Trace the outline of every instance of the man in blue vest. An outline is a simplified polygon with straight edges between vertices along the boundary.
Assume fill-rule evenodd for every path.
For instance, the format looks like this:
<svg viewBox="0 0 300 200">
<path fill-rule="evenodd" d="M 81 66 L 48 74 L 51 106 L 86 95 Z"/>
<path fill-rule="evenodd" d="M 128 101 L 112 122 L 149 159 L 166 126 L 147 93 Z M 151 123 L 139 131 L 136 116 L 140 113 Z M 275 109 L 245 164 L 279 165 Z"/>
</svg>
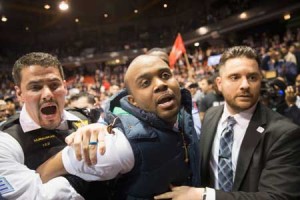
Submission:
<svg viewBox="0 0 300 200">
<path fill-rule="evenodd" d="M 82 161 L 76 159 L 73 148 L 67 146 L 62 152 L 63 167 L 57 162 L 50 162 L 42 167 L 50 169 L 47 173 L 43 173 L 43 177 L 51 180 L 57 174 L 51 172 L 51 168 L 59 166 L 63 168 L 61 173 L 67 172 L 78 176 L 86 180 L 106 180 L 111 179 L 121 174 L 115 181 L 115 194 L 114 199 L 152 199 L 156 195 L 170 190 L 170 185 L 199 185 L 199 156 L 197 135 L 194 129 L 192 114 L 192 99 L 189 91 L 180 88 L 167 63 L 158 57 L 149 55 L 141 55 L 132 61 L 125 75 L 125 81 L 126 89 L 111 98 L 105 114 L 105 120 L 115 128 L 112 134 L 105 136 L 106 151 L 104 155 L 97 154 L 97 162 L 90 167 Z M 83 159 L 91 155 L 90 150 L 94 150 L 97 138 L 99 144 L 104 141 L 97 136 L 99 125 L 94 124 L 94 129 L 89 126 L 78 129 L 74 137 L 73 147 L 80 147 L 83 143 Z M 85 148 L 87 140 L 83 133 L 87 132 L 88 128 L 90 132 L 89 147 Z M 76 155 L 81 159 L 81 149 L 75 148 Z M 122 138 L 127 138 L 128 144 Z"/>
</svg>

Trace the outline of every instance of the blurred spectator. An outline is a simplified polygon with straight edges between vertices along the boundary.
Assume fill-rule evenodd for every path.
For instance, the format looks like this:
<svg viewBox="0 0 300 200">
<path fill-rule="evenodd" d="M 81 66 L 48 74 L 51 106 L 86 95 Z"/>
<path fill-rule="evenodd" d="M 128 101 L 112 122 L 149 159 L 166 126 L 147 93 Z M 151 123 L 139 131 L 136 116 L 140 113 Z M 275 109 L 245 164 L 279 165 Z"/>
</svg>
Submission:
<svg viewBox="0 0 300 200">
<path fill-rule="evenodd" d="M 296 103 L 297 96 L 296 95 L 293 86 L 288 86 L 285 91 L 285 100 L 288 106 L 284 111 L 284 116 L 288 117 L 290 119 L 295 123 L 299 125 L 300 125 L 300 109 L 296 106 L 295 102 Z"/>
<path fill-rule="evenodd" d="M 80 111 L 83 110 L 84 114 L 90 117 L 91 122 L 96 122 L 100 120 L 100 117 L 102 113 L 103 115 L 103 110 L 101 107 L 97 106 L 96 105 L 97 100 L 96 102 L 95 96 L 86 92 L 81 92 L 78 94 L 76 94 L 70 97 L 70 101 L 68 107 L 70 109 L 76 109 L 74 110 L 80 109 Z"/>
<path fill-rule="evenodd" d="M 283 66 L 284 61 L 280 52 L 276 50 L 270 50 L 269 55 L 270 53 L 270 58 L 268 63 L 267 66 L 266 70 L 268 71 L 271 70 L 276 70 L 278 73 L 279 69 L 282 69 L 282 64 Z"/>
<path fill-rule="evenodd" d="M 282 54 L 283 52 L 284 60 L 287 62 L 293 62 L 291 63 L 297 64 L 297 62 L 295 54 L 293 52 L 295 51 L 295 47 L 296 46 L 292 45 L 289 47 L 282 47 L 281 50 Z"/>
<path fill-rule="evenodd" d="M 7 106 L 5 101 L 1 99 L 0 100 L 0 125 L 4 123 L 5 122 L 7 118 L 6 116 L 6 112 Z"/>
<path fill-rule="evenodd" d="M 95 102 L 96 104 L 95 98 L 94 96 L 85 92 L 80 92 L 80 93 L 72 95 L 70 98 L 70 101 L 68 107 L 71 108 L 94 108 Z"/>
<path fill-rule="evenodd" d="M 270 56 L 266 48 L 265 47 L 261 47 L 260 49 L 261 65 L 261 69 L 267 71 L 269 70 L 268 63 L 270 60 Z"/>
<path fill-rule="evenodd" d="M 297 70 L 297 65 L 295 63 L 291 62 L 285 62 L 283 66 L 282 73 L 281 73 L 278 75 L 284 77 L 288 85 L 292 85 L 295 81 L 295 79 L 298 73 Z"/>
<path fill-rule="evenodd" d="M 300 107 L 300 74 L 298 74 L 295 81 L 295 89 L 296 101 L 295 103 L 299 109 Z"/>
<path fill-rule="evenodd" d="M 110 81 L 108 80 L 106 76 L 105 75 L 102 81 L 102 85 L 103 89 L 101 87 L 101 92 L 103 92 L 108 91 L 111 85 Z"/>
<path fill-rule="evenodd" d="M 76 87 L 74 87 L 68 90 L 69 94 L 69 96 L 71 96 L 76 95 L 80 93 L 80 89 Z"/>
<path fill-rule="evenodd" d="M 14 115 L 16 112 L 16 106 L 14 101 L 14 97 L 8 96 L 10 97 L 7 97 L 4 99 L 6 103 L 6 112 L 7 118 Z"/>
<path fill-rule="evenodd" d="M 109 89 L 109 96 L 113 96 L 114 95 L 120 91 L 120 87 L 119 86 L 114 84 L 115 85 L 111 85 Z"/>
<path fill-rule="evenodd" d="M 211 107 L 220 105 L 224 103 L 224 101 L 221 95 L 218 91 L 215 81 L 217 74 L 207 77 L 204 77 L 200 82 L 200 87 L 205 96 L 203 98 L 200 102 L 200 117 L 201 121 L 203 120 L 205 112 Z"/>
<path fill-rule="evenodd" d="M 192 96 L 192 101 L 193 105 L 192 112 L 194 124 L 194 127 L 196 131 L 199 140 L 201 132 L 201 125 L 200 114 L 199 105 L 201 100 L 199 99 L 200 95 L 196 95 L 200 93 L 200 91 L 197 83 L 189 82 L 185 85 L 185 88 L 189 90 Z"/>
<path fill-rule="evenodd" d="M 295 48 L 293 52 L 296 58 L 297 64 L 297 72 L 300 73 L 300 42 L 299 44 L 300 40 L 298 43 L 297 41 L 294 45 Z"/>
<path fill-rule="evenodd" d="M 267 94 L 266 95 L 267 101 L 266 99 L 265 105 L 266 105 L 273 110 L 276 111 L 281 114 L 284 115 L 284 110 L 289 107 L 288 106 L 286 103 L 285 98 L 285 90 L 287 86 L 283 79 L 279 78 L 274 78 L 276 79 L 269 80 L 266 85 Z"/>
</svg>

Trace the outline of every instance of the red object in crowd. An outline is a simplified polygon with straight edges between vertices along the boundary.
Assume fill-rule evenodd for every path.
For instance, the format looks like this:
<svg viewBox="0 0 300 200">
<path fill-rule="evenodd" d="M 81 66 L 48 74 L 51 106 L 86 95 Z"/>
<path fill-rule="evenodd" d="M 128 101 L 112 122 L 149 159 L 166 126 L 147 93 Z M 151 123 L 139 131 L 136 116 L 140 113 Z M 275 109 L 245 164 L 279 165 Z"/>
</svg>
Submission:
<svg viewBox="0 0 300 200">
<path fill-rule="evenodd" d="M 177 60 L 182 54 L 186 52 L 186 51 L 183 40 L 180 33 L 179 32 L 176 38 L 175 42 L 173 46 L 169 56 L 169 60 L 170 68 L 174 68 L 174 66 Z"/>
<path fill-rule="evenodd" d="M 110 85 L 109 81 L 105 80 L 104 81 L 103 79 L 102 84 L 105 89 L 105 91 L 108 91 L 110 87 Z"/>
</svg>

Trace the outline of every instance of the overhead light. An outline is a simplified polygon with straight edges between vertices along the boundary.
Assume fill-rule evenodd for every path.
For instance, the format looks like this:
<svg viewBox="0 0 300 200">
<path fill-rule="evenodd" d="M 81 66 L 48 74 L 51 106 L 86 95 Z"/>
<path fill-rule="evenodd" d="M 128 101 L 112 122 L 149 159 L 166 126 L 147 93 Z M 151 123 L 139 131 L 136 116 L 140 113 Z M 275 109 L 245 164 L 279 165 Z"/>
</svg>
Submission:
<svg viewBox="0 0 300 200">
<path fill-rule="evenodd" d="M 164 5 L 163 3 L 163 7 L 166 8 L 168 7 L 168 4 L 165 3 Z"/>
<path fill-rule="evenodd" d="M 48 4 L 45 4 L 44 7 L 44 9 L 48 10 L 52 7 Z"/>
<path fill-rule="evenodd" d="M 136 13 L 137 15 L 138 11 L 137 8 L 136 10 L 135 8 L 134 13 Z"/>
<path fill-rule="evenodd" d="M 288 13 L 283 16 L 284 18 L 284 20 L 289 20 L 291 17 L 292 16 Z"/>
<path fill-rule="evenodd" d="M 67 1 L 61 1 L 59 5 L 59 9 L 63 11 L 65 11 L 69 9 L 69 3 L 68 5 Z"/>
<path fill-rule="evenodd" d="M 197 30 L 198 34 L 203 35 L 207 33 L 208 32 L 208 28 L 203 26 L 204 27 L 201 27 Z"/>
<path fill-rule="evenodd" d="M 104 17 L 107 18 L 108 16 L 107 12 L 106 14 L 105 12 Z"/>
<path fill-rule="evenodd" d="M 6 22 L 8 20 L 6 16 L 3 15 L 1 18 L 2 23 L 3 22 Z"/>
<path fill-rule="evenodd" d="M 29 27 L 27 25 L 25 28 L 26 31 L 29 31 Z"/>
<path fill-rule="evenodd" d="M 79 23 L 79 19 L 77 17 L 75 20 L 76 23 Z"/>
<path fill-rule="evenodd" d="M 197 47 L 201 44 L 199 42 L 195 42 L 194 45 L 196 47 Z"/>
<path fill-rule="evenodd" d="M 247 19 L 248 17 L 247 13 L 245 12 L 244 12 L 240 14 L 239 18 L 242 19 Z"/>
</svg>

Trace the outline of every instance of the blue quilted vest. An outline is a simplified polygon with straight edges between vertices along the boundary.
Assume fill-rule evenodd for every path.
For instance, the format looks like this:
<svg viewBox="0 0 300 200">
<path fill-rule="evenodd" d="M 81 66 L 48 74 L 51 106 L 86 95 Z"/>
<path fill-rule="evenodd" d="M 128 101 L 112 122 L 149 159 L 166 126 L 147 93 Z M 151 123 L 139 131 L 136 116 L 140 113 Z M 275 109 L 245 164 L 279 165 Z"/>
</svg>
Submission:
<svg viewBox="0 0 300 200">
<path fill-rule="evenodd" d="M 117 116 L 120 120 L 117 126 L 122 129 L 129 141 L 133 150 L 135 158 L 135 165 L 133 170 L 117 179 L 116 190 L 116 199 L 152 199 L 156 195 L 166 192 L 170 190 L 170 185 L 189 185 L 198 186 L 200 181 L 199 172 L 199 150 L 196 132 L 194 129 L 191 112 L 192 104 L 189 92 L 182 90 L 182 96 L 187 98 L 181 100 L 183 105 L 180 111 L 180 115 L 179 126 L 181 131 L 175 129 L 156 116 L 155 114 L 143 111 L 127 102 L 127 92 L 124 90 L 116 96 L 112 97 L 106 113 L 105 120 L 109 123 Z M 111 114 L 116 107 L 121 107 L 124 112 L 117 114 Z M 187 142 L 188 156 L 185 152 L 183 141 Z M 188 157 L 189 161 L 184 161 Z"/>
</svg>

